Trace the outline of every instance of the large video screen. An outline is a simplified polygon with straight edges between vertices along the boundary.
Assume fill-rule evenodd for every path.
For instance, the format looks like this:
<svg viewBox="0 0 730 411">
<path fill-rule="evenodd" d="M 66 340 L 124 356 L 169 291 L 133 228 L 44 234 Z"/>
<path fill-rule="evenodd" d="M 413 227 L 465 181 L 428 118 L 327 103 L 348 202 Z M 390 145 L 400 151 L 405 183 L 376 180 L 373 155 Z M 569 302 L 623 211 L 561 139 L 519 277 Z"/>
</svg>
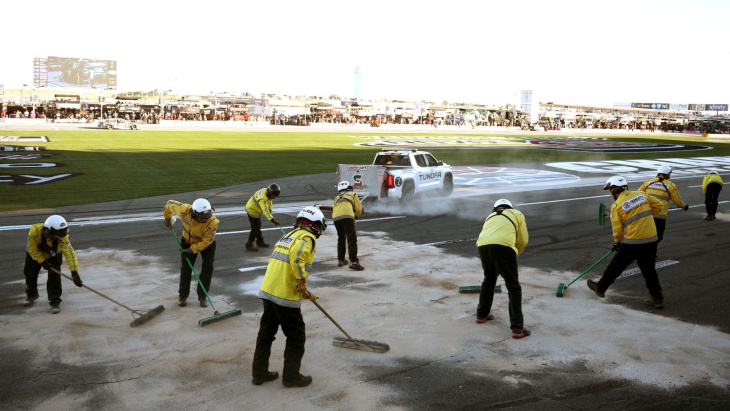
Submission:
<svg viewBox="0 0 730 411">
<path fill-rule="evenodd" d="M 117 62 L 113 60 L 105 60 L 84 58 L 47 56 L 34 58 L 34 87 L 44 87 L 44 86 L 105 89 L 117 89 Z"/>
</svg>

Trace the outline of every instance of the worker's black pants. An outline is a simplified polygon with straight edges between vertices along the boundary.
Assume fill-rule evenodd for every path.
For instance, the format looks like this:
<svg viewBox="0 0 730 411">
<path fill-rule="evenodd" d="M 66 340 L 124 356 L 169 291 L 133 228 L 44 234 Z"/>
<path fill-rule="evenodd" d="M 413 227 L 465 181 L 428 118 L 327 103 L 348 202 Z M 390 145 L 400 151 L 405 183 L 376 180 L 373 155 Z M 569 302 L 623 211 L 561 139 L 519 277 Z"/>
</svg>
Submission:
<svg viewBox="0 0 730 411">
<path fill-rule="evenodd" d="M 252 215 L 248 215 L 249 223 L 250 221 L 251 228 L 248 240 L 246 245 L 252 245 L 255 240 L 258 243 L 263 243 L 264 241 L 262 234 L 261 227 L 261 216 L 255 217 L 250 216 Z"/>
<path fill-rule="evenodd" d="M 637 261 L 640 270 L 650 294 L 657 301 L 663 301 L 663 296 L 658 276 L 655 267 L 657 246 L 658 242 L 643 244 L 623 244 L 613 258 L 604 272 L 598 283 L 598 291 L 604 293 L 609 287 L 623 272 L 632 262 Z"/>
<path fill-rule="evenodd" d="M 338 237 L 337 250 L 337 254 L 338 260 L 344 260 L 346 248 L 347 248 L 348 255 L 351 262 L 359 262 L 357 255 L 358 253 L 356 227 L 354 219 L 342 219 L 334 222 Z"/>
<path fill-rule="evenodd" d="M 26 293 L 28 297 L 34 297 L 39 295 L 37 287 L 37 281 L 42 265 L 32 258 L 27 252 L 24 267 L 24 274 L 26 281 Z M 61 275 L 49 270 L 48 275 L 46 289 L 50 305 L 61 303 L 62 288 Z M 49 258 L 51 266 L 59 271 L 61 270 L 62 254 L 58 253 L 56 256 Z"/>
<path fill-rule="evenodd" d="M 481 285 L 480 295 L 477 310 L 477 317 L 483 318 L 487 317 L 490 313 L 494 295 L 494 289 L 499 274 L 504 279 L 505 285 L 508 291 L 510 323 L 511 328 L 515 328 L 522 329 L 524 324 L 521 306 L 521 286 L 518 279 L 518 269 L 516 253 L 512 248 L 507 246 L 494 244 L 479 246 L 478 250 L 481 261 L 484 274 L 484 279 Z"/>
<path fill-rule="evenodd" d="M 658 218 L 654 217 L 655 227 L 656 225 L 657 235 L 658 239 L 657 244 L 662 241 L 665 229 L 666 223 L 666 218 Z"/>
<path fill-rule="evenodd" d="M 719 199 L 719 194 L 722 189 L 722 184 L 716 183 L 710 183 L 706 186 L 705 199 L 706 211 L 708 215 L 714 216 L 717 211 Z"/>
<path fill-rule="evenodd" d="M 179 290 L 179 298 L 187 299 L 190 293 L 190 285 L 192 278 L 192 269 L 187 260 L 187 258 L 193 266 L 199 253 L 202 257 L 202 268 L 199 274 L 200 281 L 203 285 L 206 291 L 210 292 L 210 285 L 214 268 L 214 261 L 215 255 L 216 243 L 214 240 L 210 245 L 202 251 L 196 254 L 181 254 L 181 266 Z M 195 280 L 197 284 L 197 292 L 198 300 L 206 299 L 205 293 L 201 287 L 200 283 Z M 191 245 L 182 239 L 181 245 L 183 249 L 188 249 Z"/>
<path fill-rule="evenodd" d="M 304 323 L 300 308 L 287 307 L 278 305 L 271 301 L 262 298 L 264 310 L 260 322 L 260 326 L 257 338 L 252 367 L 252 377 L 259 377 L 266 376 L 269 370 L 269 359 L 271 352 L 271 347 L 280 326 L 286 338 L 284 357 L 283 380 L 290 380 L 295 379 L 300 375 L 301 361 L 305 351 L 306 336 Z"/>
</svg>

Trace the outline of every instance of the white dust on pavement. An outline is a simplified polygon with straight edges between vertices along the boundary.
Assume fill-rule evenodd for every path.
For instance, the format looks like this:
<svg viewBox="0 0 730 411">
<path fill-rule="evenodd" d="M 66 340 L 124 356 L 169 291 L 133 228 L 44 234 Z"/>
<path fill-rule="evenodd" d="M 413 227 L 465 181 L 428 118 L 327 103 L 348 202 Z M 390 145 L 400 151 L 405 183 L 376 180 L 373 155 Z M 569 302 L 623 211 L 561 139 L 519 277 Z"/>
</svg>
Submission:
<svg viewBox="0 0 730 411">
<path fill-rule="evenodd" d="M 571 281 L 578 273 L 543 271 L 520 267 L 525 324 L 534 334 L 518 341 L 510 337 L 506 290 L 495 296 L 492 312 L 497 319 L 481 325 L 473 321 L 479 294 L 458 294 L 458 286 L 481 284 L 480 260 L 451 255 L 438 248 L 391 240 L 380 232 L 358 232 L 363 272 L 336 267 L 336 234 L 328 232 L 318 240 L 316 262 L 310 278 L 310 289 L 320 297 L 319 303 L 355 338 L 389 343 L 390 352 L 378 354 L 333 347 L 330 341 L 341 333 L 311 302 L 302 304 L 308 339 L 301 373 L 314 376 L 313 384 L 305 390 L 284 389 L 279 380 L 259 386 L 251 385 L 251 364 L 260 312 L 248 313 L 200 328 L 198 320 L 213 315 L 211 308 L 200 308 L 194 303 L 195 283 L 191 287 L 191 303 L 185 308 L 177 307 L 178 263 L 118 250 L 77 250 L 85 284 L 132 308 L 151 309 L 162 303 L 166 310 L 142 326 L 130 329 L 130 312 L 65 280 L 61 314 L 51 315 L 45 297 L 43 273 L 39 281 L 41 298 L 21 316 L 1 316 L 3 345 L 34 354 L 32 366 L 42 371 L 52 362 L 72 367 L 107 367 L 103 380 L 89 386 L 87 396 L 68 389 L 29 405 L 41 408 L 83 407 L 92 395 L 108 396 L 105 407 L 142 409 L 182 407 L 270 409 L 291 408 L 378 409 L 396 390 L 372 380 L 374 367 L 399 367 L 396 359 L 407 358 L 419 363 L 448 362 L 452 357 L 469 354 L 471 361 L 447 364 L 478 375 L 495 374 L 502 370 L 538 373 L 546 364 L 555 368 L 581 363 L 605 379 L 623 379 L 667 389 L 707 382 L 726 388 L 730 382 L 730 339 L 718 330 L 612 304 L 611 294 L 600 300 L 580 282 L 573 284 L 560 299 L 555 294 L 558 283 Z M 214 279 L 213 301 L 220 313 L 232 309 L 233 294 L 250 294 L 261 282 L 262 271 L 240 273 L 244 285 L 225 287 Z M 270 369 L 281 373 L 285 338 L 279 333 L 272 349 Z M 260 252 L 256 257 L 242 256 L 250 266 L 265 264 L 266 256 Z M 503 380 L 511 384 L 531 383 L 509 374 Z M 643 289 L 643 280 L 637 276 L 627 279 Z M 325 284 L 348 279 L 343 286 L 332 287 Z M 74 383 L 59 375 L 66 386 Z"/>
</svg>

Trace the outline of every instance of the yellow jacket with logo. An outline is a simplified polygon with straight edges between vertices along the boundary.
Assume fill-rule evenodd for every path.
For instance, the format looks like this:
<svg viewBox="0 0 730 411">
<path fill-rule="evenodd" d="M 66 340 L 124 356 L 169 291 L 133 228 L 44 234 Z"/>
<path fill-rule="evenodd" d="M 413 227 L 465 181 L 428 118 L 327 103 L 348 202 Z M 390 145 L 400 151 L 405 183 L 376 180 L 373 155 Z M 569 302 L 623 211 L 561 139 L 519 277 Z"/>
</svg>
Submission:
<svg viewBox="0 0 730 411">
<path fill-rule="evenodd" d="M 334 198 L 333 205 L 333 210 L 332 215 L 333 221 L 336 221 L 346 219 L 354 219 L 360 216 L 363 210 L 359 197 L 352 191 L 343 191 Z"/>
<path fill-rule="evenodd" d="M 306 283 L 314 259 L 316 240 L 315 235 L 303 228 L 296 228 L 283 237 L 275 244 L 258 296 L 260 298 L 269 300 L 279 305 L 288 307 L 301 308 L 301 296 L 296 288 L 297 280 L 302 278 Z"/>
<path fill-rule="evenodd" d="M 273 200 L 268 198 L 266 194 L 267 188 L 263 188 L 255 192 L 246 204 L 246 210 L 247 214 L 253 217 L 258 217 L 262 215 L 268 220 L 270 221 L 274 220 L 272 213 Z"/>
<path fill-rule="evenodd" d="M 44 223 L 38 223 L 31 226 L 29 231 L 26 251 L 36 262 L 41 263 L 49 258 L 56 256 L 60 251 L 65 257 L 70 271 L 78 271 L 79 267 L 76 255 L 67 235 L 55 241 L 48 236 L 44 234 Z"/>
<path fill-rule="evenodd" d="M 190 246 L 191 250 L 195 253 L 201 252 L 209 246 L 215 241 L 215 237 L 219 223 L 219 220 L 213 215 L 202 223 L 195 221 L 192 216 L 192 205 L 173 200 L 169 200 L 164 207 L 163 214 L 164 218 L 171 218 L 174 213 L 179 216 L 183 226 L 183 238 Z"/>
<path fill-rule="evenodd" d="M 652 217 L 663 211 L 664 207 L 662 202 L 645 192 L 641 191 L 627 191 L 620 192 L 620 194 L 611 207 L 611 220 L 614 240 L 616 243 L 621 242 L 627 244 L 643 244 L 658 241 L 656 227 Z"/>
<path fill-rule="evenodd" d="M 658 218 L 666 219 L 669 207 L 669 203 L 670 199 L 678 208 L 683 208 L 687 205 L 683 202 L 674 183 L 660 177 L 654 177 L 644 182 L 638 190 L 645 192 L 654 197 L 660 200 L 663 206 L 662 211 L 654 216 Z"/>
<path fill-rule="evenodd" d="M 719 175 L 715 174 L 709 174 L 704 177 L 703 181 L 702 186 L 703 193 L 706 193 L 706 189 L 708 184 L 715 183 L 722 185 L 723 184 L 723 180 L 722 179 Z"/>
<path fill-rule="evenodd" d="M 497 244 L 507 246 L 515 250 L 517 257 L 523 252 L 528 242 L 529 237 L 524 215 L 521 212 L 514 209 L 504 209 L 501 214 L 494 212 L 487 217 L 485 221 L 481 232 L 477 241 L 477 247 L 490 244 Z"/>
</svg>

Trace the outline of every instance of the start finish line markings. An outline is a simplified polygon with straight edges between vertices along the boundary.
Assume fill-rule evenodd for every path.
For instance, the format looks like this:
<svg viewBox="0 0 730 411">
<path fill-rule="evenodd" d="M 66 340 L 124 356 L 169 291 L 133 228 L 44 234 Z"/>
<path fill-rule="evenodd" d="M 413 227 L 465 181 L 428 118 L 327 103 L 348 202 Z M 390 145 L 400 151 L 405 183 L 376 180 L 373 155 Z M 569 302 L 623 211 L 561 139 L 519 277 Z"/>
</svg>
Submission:
<svg viewBox="0 0 730 411">
<path fill-rule="evenodd" d="M 666 261 L 657 262 L 655 265 L 655 269 L 657 269 L 673 265 L 679 263 L 679 261 L 673 260 L 664 260 Z M 641 273 L 640 272 L 640 268 L 636 267 L 637 268 L 630 269 L 623 272 L 618 278 L 622 278 L 627 277 Z"/>
</svg>

